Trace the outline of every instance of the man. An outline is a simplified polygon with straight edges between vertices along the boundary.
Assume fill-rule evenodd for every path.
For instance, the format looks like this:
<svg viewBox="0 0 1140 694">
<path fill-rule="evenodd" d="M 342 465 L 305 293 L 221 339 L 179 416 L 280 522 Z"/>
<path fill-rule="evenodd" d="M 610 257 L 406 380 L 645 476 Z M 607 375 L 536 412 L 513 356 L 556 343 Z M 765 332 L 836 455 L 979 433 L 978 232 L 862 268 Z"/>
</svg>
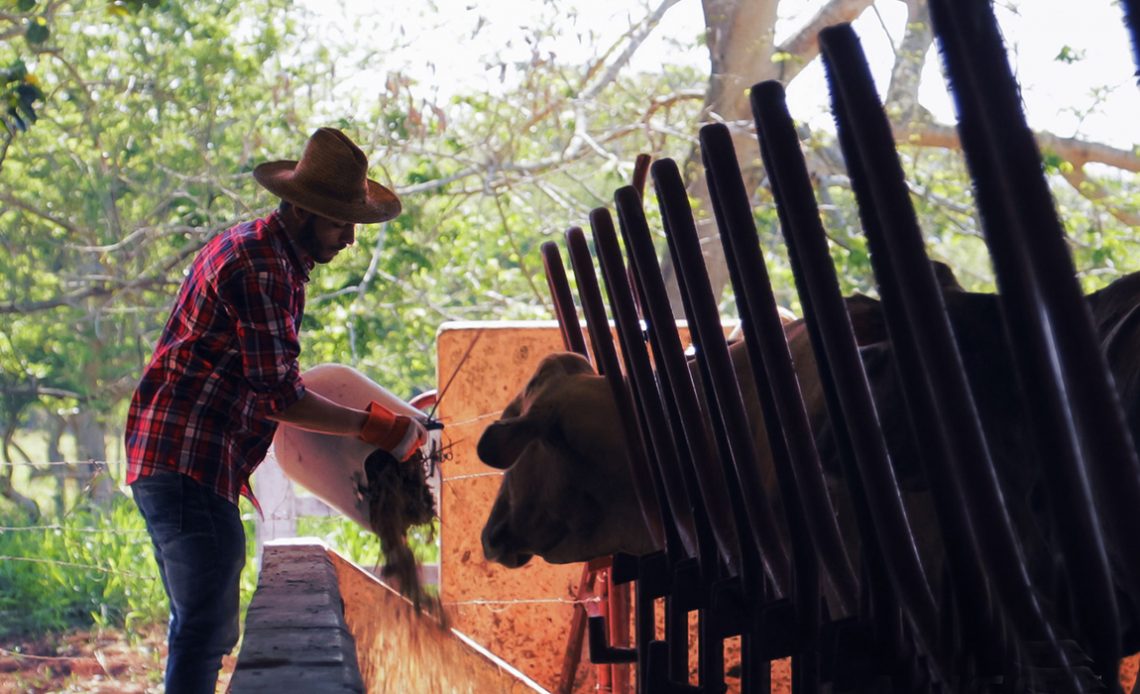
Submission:
<svg viewBox="0 0 1140 694">
<path fill-rule="evenodd" d="M 399 215 L 401 204 L 393 192 L 367 177 L 367 157 L 345 134 L 325 127 L 312 134 L 299 161 L 264 162 L 252 172 L 256 181 L 282 200 L 278 209 L 267 217 L 235 226 L 207 243 L 195 259 L 156 348 L 132 399 L 126 429 L 127 479 L 151 537 L 159 570 L 170 602 L 169 651 L 165 680 L 167 693 L 214 692 L 222 657 L 235 646 L 239 631 L 239 577 L 245 561 L 245 537 L 237 506 L 240 494 L 252 498 L 247 479 L 263 458 L 279 423 L 336 435 L 357 436 L 405 462 L 427 440 L 423 424 L 410 417 L 396 415 L 373 402 L 364 409 L 346 408 L 306 389 L 300 377 L 298 336 L 305 300 L 305 284 L 314 265 L 327 263 L 354 241 L 355 224 L 384 222 Z"/>
</svg>

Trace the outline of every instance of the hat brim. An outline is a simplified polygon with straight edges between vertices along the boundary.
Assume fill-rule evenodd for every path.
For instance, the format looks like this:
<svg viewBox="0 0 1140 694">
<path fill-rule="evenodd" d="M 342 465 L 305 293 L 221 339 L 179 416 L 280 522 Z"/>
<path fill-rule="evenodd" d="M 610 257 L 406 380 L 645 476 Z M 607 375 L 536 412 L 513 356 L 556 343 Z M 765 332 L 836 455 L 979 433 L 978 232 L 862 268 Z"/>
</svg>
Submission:
<svg viewBox="0 0 1140 694">
<path fill-rule="evenodd" d="M 365 200 L 361 201 L 347 201 L 328 196 L 299 185 L 293 180 L 293 172 L 298 162 L 290 159 L 259 164 L 253 171 L 253 176 L 257 182 L 274 195 L 292 204 L 330 219 L 359 224 L 367 224 L 388 221 L 400 215 L 402 205 L 394 192 L 372 179 L 367 179 Z"/>
</svg>

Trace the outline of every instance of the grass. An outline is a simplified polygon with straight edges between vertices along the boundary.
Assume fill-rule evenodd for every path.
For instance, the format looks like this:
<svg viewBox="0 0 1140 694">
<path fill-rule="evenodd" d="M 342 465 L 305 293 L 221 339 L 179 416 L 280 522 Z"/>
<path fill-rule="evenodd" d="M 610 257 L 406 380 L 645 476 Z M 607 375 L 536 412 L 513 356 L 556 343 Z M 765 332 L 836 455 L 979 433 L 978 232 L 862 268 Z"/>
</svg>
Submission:
<svg viewBox="0 0 1140 694">
<path fill-rule="evenodd" d="M 57 631 L 74 627 L 124 626 L 159 623 L 164 619 L 166 598 L 153 561 L 146 561 L 151 555 L 151 544 L 132 500 L 118 493 L 107 507 L 79 506 L 62 517 L 42 518 L 33 525 L 21 514 L 0 512 L 0 522 L 6 529 L 0 532 L 0 637 Z"/>
<path fill-rule="evenodd" d="M 167 621 L 167 601 L 153 557 L 151 542 L 132 499 L 120 489 L 106 505 L 97 505 L 71 494 L 64 514 L 49 514 L 34 521 L 7 502 L 0 500 L 0 640 L 88 628 L 119 628 L 129 631 Z M 371 567 L 381 563 L 378 538 L 349 519 L 333 518 L 299 518 L 298 535 L 319 537 L 341 554 L 363 566 Z M 256 586 L 255 541 L 255 510 L 244 498 L 240 504 L 247 537 L 247 563 L 241 579 L 241 607 L 243 617 Z M 430 539 L 432 529 L 425 526 L 411 530 L 411 543 L 419 562 L 439 562 L 438 544 Z M 33 480 L 33 490 L 46 480 Z M 52 507 L 41 501 L 41 508 Z"/>
</svg>

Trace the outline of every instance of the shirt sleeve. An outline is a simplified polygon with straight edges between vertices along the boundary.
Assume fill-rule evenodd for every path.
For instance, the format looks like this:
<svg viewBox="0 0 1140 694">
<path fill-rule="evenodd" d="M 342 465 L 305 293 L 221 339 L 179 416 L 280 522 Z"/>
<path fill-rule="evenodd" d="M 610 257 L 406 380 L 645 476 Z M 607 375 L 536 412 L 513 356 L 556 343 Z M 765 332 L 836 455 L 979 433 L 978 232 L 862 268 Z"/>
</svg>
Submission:
<svg viewBox="0 0 1140 694">
<path fill-rule="evenodd" d="M 254 411 L 257 416 L 265 417 L 282 411 L 302 398 L 305 390 L 301 380 L 298 359 L 300 348 L 295 316 L 297 311 L 294 289 L 281 274 L 265 270 L 247 268 L 236 272 L 219 287 L 220 296 L 233 314 L 244 375 L 254 395 Z"/>
</svg>

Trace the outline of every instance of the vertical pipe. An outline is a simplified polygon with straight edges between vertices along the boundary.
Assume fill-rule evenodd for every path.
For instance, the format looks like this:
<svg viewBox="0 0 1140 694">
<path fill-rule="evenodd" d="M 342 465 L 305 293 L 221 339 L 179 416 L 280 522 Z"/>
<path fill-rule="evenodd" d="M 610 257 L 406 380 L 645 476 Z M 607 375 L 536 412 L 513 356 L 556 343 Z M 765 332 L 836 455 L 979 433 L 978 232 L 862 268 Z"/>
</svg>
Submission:
<svg viewBox="0 0 1140 694">
<path fill-rule="evenodd" d="M 1140 466 L 1102 355 L 1097 344 L 1087 303 L 1081 295 L 1061 225 L 1052 203 L 1036 144 L 1020 109 L 1017 86 L 1008 65 L 991 7 L 987 2 L 931 0 L 931 14 L 958 109 L 958 128 L 983 221 L 983 231 L 993 259 L 1004 319 L 1017 359 L 1015 363 L 1035 439 L 1076 606 L 1075 628 L 1086 640 L 1105 684 L 1113 682 L 1121 653 L 1119 620 L 1105 542 L 1116 548 L 1122 579 L 1133 593 L 1140 591 L 1140 557 L 1126 549 L 1140 526 L 1135 510 L 1140 504 Z"/>
</svg>

